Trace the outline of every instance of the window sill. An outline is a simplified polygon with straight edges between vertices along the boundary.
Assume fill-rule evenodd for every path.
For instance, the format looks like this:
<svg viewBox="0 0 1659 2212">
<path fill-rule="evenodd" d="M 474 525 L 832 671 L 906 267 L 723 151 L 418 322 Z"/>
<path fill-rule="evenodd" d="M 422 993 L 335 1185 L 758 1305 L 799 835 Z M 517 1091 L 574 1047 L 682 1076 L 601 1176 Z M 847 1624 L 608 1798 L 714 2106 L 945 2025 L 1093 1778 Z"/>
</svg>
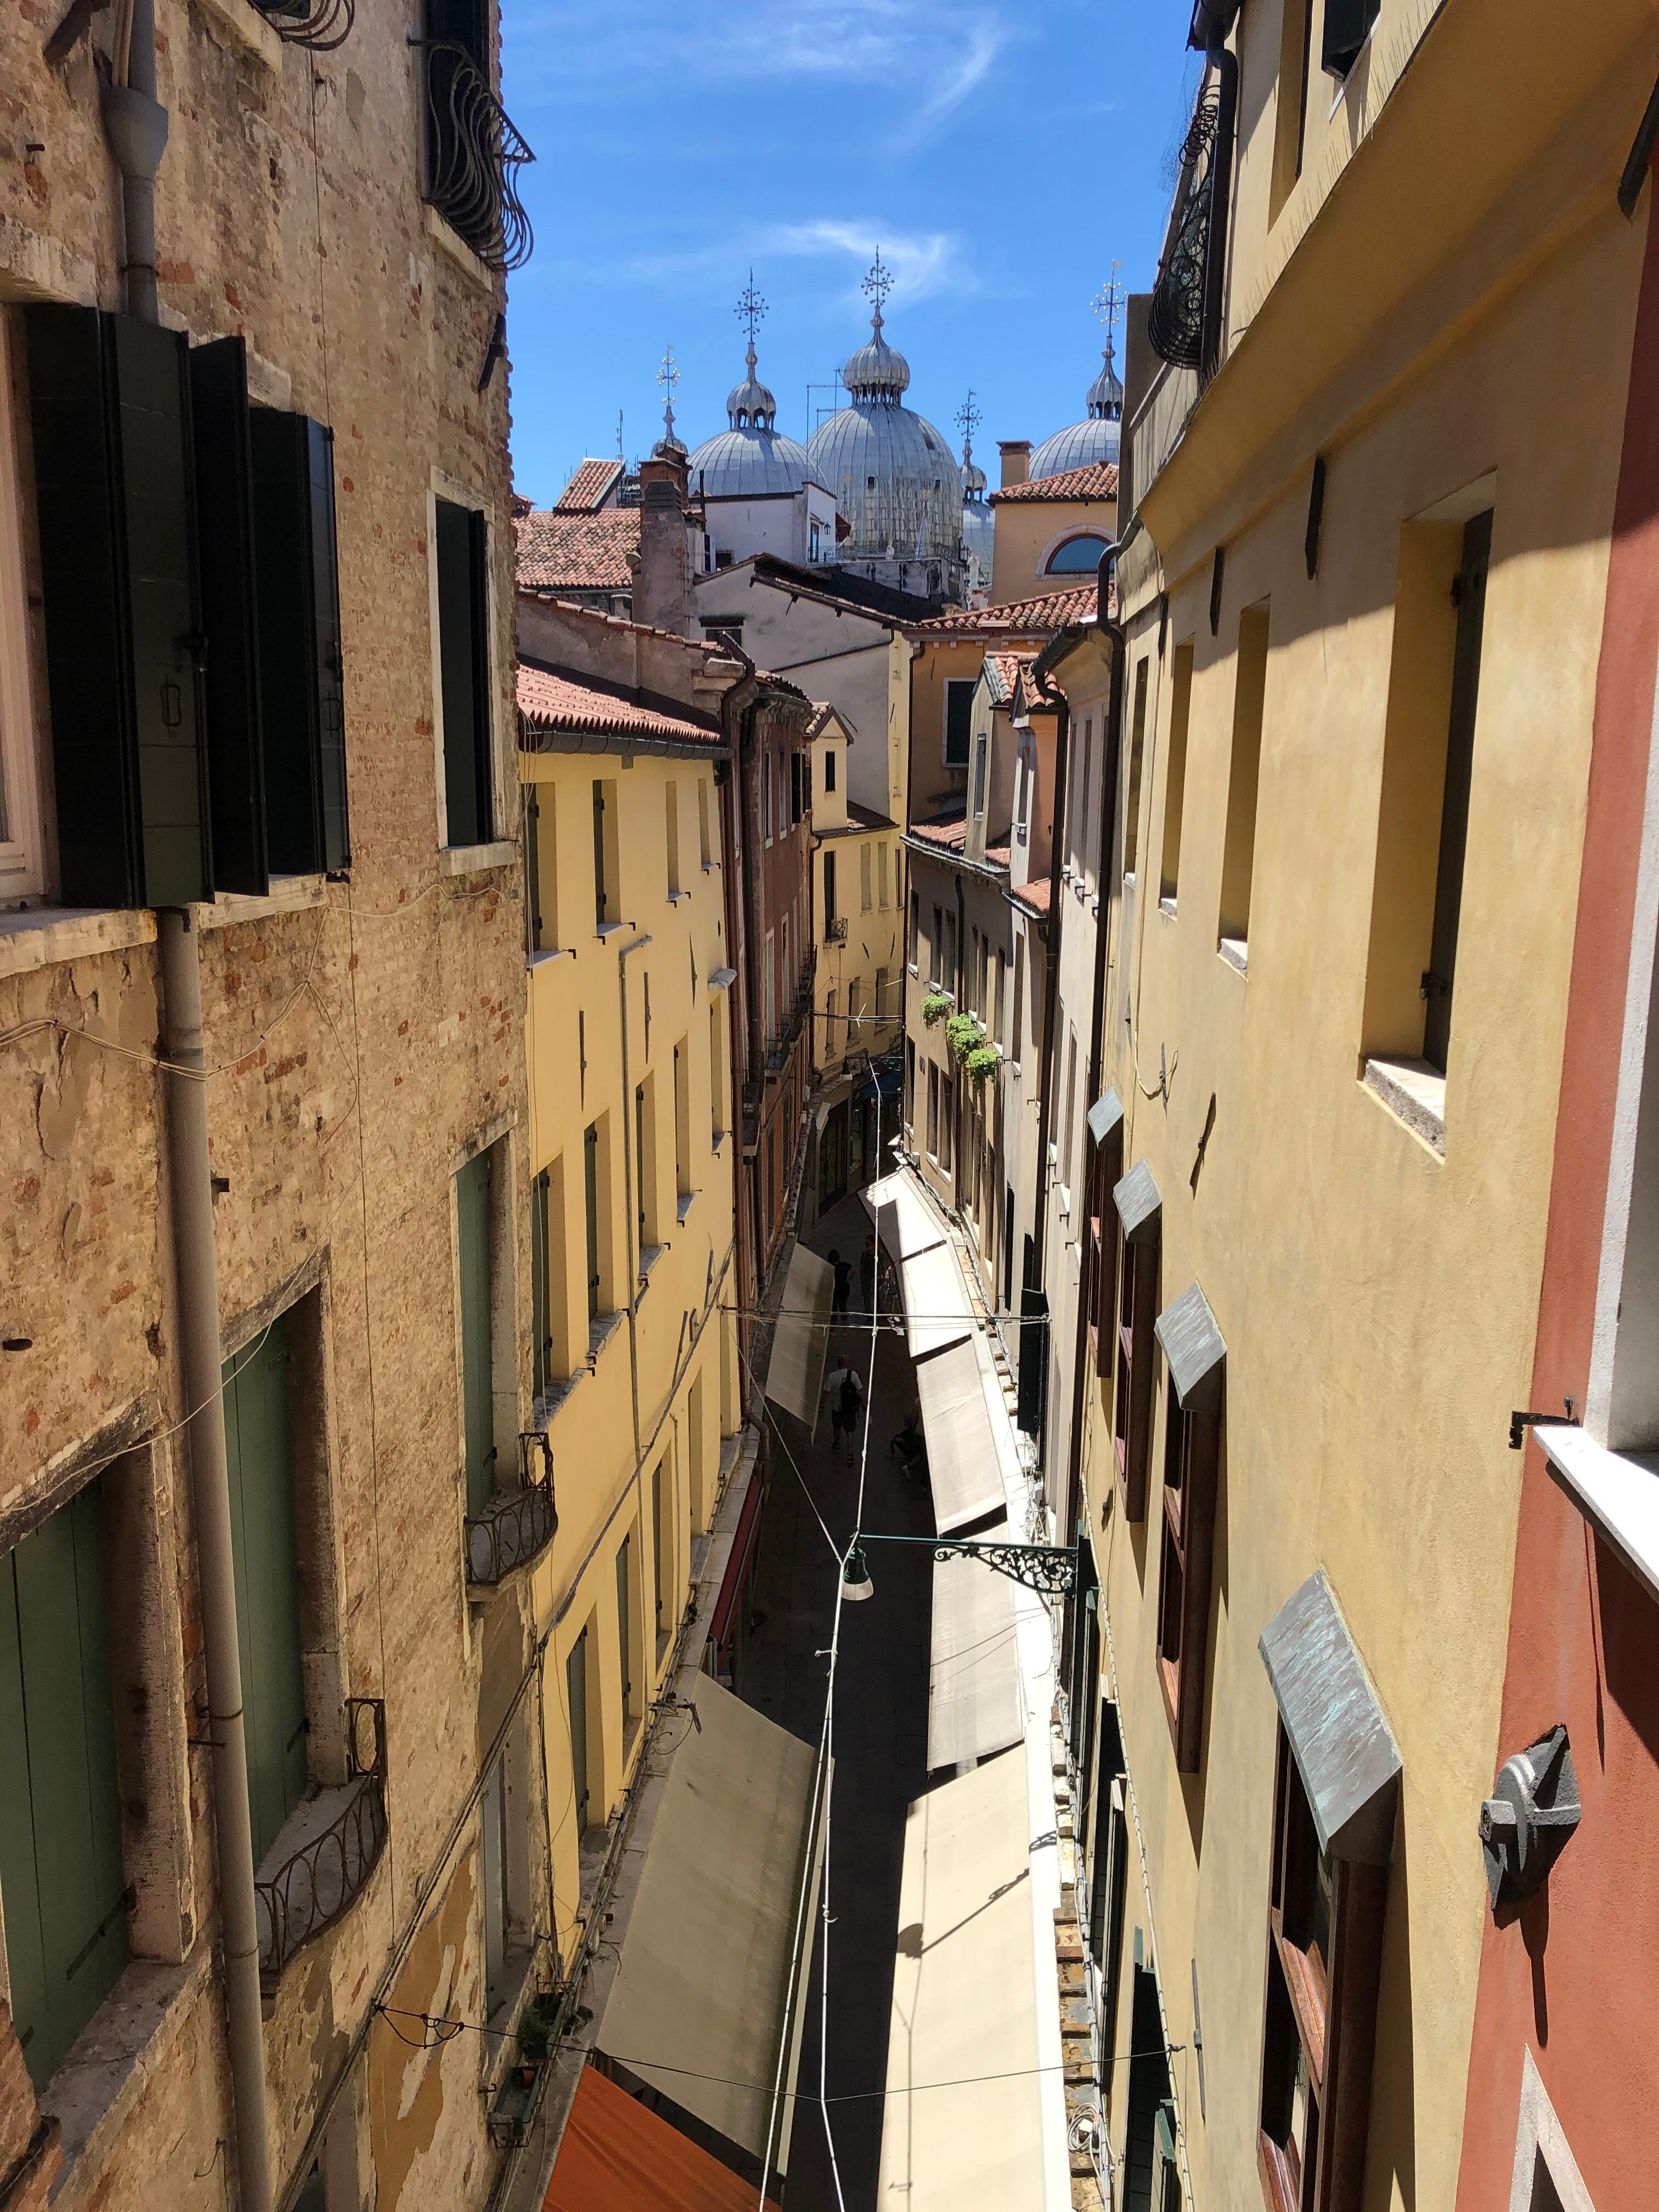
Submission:
<svg viewBox="0 0 1659 2212">
<path fill-rule="evenodd" d="M 728 1130 L 717 1130 L 711 1133 L 711 1152 L 717 1159 L 721 1152 L 730 1133 Z"/>
<path fill-rule="evenodd" d="M 1654 1596 L 1659 1599 L 1659 1454 L 1614 1452 L 1591 1439 L 1582 1429 L 1564 1425 L 1540 1425 L 1534 1432 L 1547 1457 L 1552 1474 Z"/>
<path fill-rule="evenodd" d="M 686 1192 L 679 1196 L 677 1202 L 677 1221 L 683 1224 L 690 1212 L 698 1194 L 694 1190 Z"/>
<path fill-rule="evenodd" d="M 721 991 L 728 989 L 737 978 L 737 971 L 732 967 L 722 967 L 712 972 L 708 979 L 708 987 L 713 990 Z"/>
<path fill-rule="evenodd" d="M 588 1377 L 589 1368 L 584 1364 L 568 1376 L 550 1380 L 534 1401 L 532 1409 L 532 1427 L 540 1431 L 544 1431 L 579 1384 Z"/>
<path fill-rule="evenodd" d="M 912 980 L 919 980 L 919 969 L 915 963 L 912 962 L 907 963 L 907 974 Z"/>
<path fill-rule="evenodd" d="M 642 1287 L 653 1271 L 669 1249 L 668 1243 L 665 1241 L 641 1245 L 638 1264 L 639 1280 Z"/>
<path fill-rule="evenodd" d="M 671 890 L 666 894 L 668 902 L 672 907 L 690 901 L 692 895 L 688 890 Z"/>
<path fill-rule="evenodd" d="M 604 940 L 614 936 L 626 929 L 629 925 L 624 921 L 597 923 L 594 933 L 595 939 Z"/>
<path fill-rule="evenodd" d="M 40 2100 L 42 2113 L 59 2120 L 64 2163 L 53 2194 L 61 2193 L 75 2165 L 87 2159 L 95 2164 L 113 2145 L 132 2105 L 190 2023 L 210 1978 L 213 1946 L 198 1939 L 194 1956 L 181 1966 L 137 1960 L 128 1966 L 48 2083 Z"/>
<path fill-rule="evenodd" d="M 495 2089 L 510 2066 L 519 2063 L 514 2030 L 534 1988 L 536 1953 L 533 1948 L 522 1952 L 509 1954 L 503 1965 L 506 1974 L 510 1978 L 506 1993 L 489 2017 L 489 2033 L 482 2039 L 487 2046 L 483 2076 L 487 2089 Z"/>
<path fill-rule="evenodd" d="M 0 981 L 65 962 L 128 949 L 155 940 L 155 915 L 148 910 L 37 907 L 0 915 Z"/>
<path fill-rule="evenodd" d="M 480 289 L 494 295 L 501 280 L 476 254 L 435 207 L 428 204 L 425 207 L 425 226 L 428 236 Z"/>
<path fill-rule="evenodd" d="M 1218 951 L 1219 957 L 1242 976 L 1248 977 L 1248 942 L 1245 939 L 1224 937 L 1218 941 Z"/>
<path fill-rule="evenodd" d="M 448 846 L 439 848 L 438 865 L 441 874 L 453 877 L 510 866 L 519 857 L 519 846 L 513 840 L 497 840 L 493 842 L 461 847 Z"/>
<path fill-rule="evenodd" d="M 1445 1078 L 1423 1060 L 1371 1058 L 1365 1060 L 1364 1081 L 1366 1088 L 1439 1156 L 1443 1158 L 1445 1147 Z"/>
<path fill-rule="evenodd" d="M 622 1309 L 593 1316 L 590 1321 L 589 1332 L 588 1364 L 592 1368 L 599 1353 L 617 1334 L 625 1317 L 625 1313 Z"/>
<path fill-rule="evenodd" d="M 576 947 L 548 947 L 532 954 L 526 963 L 528 970 L 532 973 L 542 965 L 567 957 L 576 958 Z"/>
<path fill-rule="evenodd" d="M 720 864 L 713 861 L 704 861 L 700 864 L 700 872 L 706 876 L 711 876 L 720 872 Z"/>
<path fill-rule="evenodd" d="M 200 0 L 205 14 L 241 48 L 264 64 L 273 72 L 280 76 L 282 67 L 282 40 L 275 30 L 258 13 L 247 0 Z"/>
<path fill-rule="evenodd" d="M 1174 896 L 1164 896 L 1160 897 L 1158 909 L 1160 915 L 1172 920 L 1176 918 L 1177 912 L 1177 901 Z"/>
<path fill-rule="evenodd" d="M 326 877 L 321 873 L 270 878 L 269 892 L 263 896 L 230 892 L 220 894 L 213 902 L 198 903 L 191 908 L 200 927 L 209 931 L 310 909 L 321 903 L 325 894 Z"/>
</svg>

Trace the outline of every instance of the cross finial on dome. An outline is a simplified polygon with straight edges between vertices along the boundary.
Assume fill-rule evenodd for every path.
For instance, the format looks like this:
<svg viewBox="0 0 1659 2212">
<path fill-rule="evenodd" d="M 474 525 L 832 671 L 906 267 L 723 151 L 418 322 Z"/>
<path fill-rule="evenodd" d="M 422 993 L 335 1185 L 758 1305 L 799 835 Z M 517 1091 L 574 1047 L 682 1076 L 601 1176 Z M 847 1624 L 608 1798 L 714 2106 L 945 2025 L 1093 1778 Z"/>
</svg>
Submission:
<svg viewBox="0 0 1659 2212">
<path fill-rule="evenodd" d="M 768 311 L 768 304 L 756 289 L 751 267 L 746 286 L 738 299 L 735 312 L 745 329 L 750 348 L 753 350 L 757 325 Z"/>
<path fill-rule="evenodd" d="M 878 246 L 872 268 L 862 283 L 861 289 L 873 304 L 873 326 L 878 330 L 883 321 L 883 307 L 894 286 L 896 281 L 890 269 L 884 264 Z"/>
<path fill-rule="evenodd" d="M 973 434 L 983 419 L 975 392 L 970 388 L 955 418 L 963 435 L 964 466 L 971 459 L 971 441 Z"/>
<path fill-rule="evenodd" d="M 671 342 L 665 347 L 663 357 L 656 374 L 656 381 L 665 392 L 665 440 L 672 442 L 674 436 L 673 393 L 680 380 L 680 374 L 676 363 L 673 347 Z"/>
<path fill-rule="evenodd" d="M 1109 361 L 1112 358 L 1115 343 L 1115 326 L 1124 301 L 1124 292 L 1116 275 L 1122 263 L 1114 259 L 1108 282 L 1092 299 L 1091 305 L 1098 320 L 1104 325 L 1106 335 L 1104 355 Z"/>
</svg>

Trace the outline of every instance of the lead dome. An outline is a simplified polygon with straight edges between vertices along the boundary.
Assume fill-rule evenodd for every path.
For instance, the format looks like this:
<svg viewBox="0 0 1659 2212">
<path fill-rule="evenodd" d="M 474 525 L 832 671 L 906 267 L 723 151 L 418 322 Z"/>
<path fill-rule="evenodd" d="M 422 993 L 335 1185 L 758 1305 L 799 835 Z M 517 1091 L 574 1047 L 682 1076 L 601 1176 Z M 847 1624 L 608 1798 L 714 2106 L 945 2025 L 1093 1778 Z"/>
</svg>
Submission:
<svg viewBox="0 0 1659 2212">
<path fill-rule="evenodd" d="M 910 380 L 909 364 L 884 337 L 881 305 L 887 281 L 878 262 L 870 288 L 876 301 L 870 341 L 850 356 L 842 372 L 850 401 L 815 430 L 806 447 L 807 464 L 817 481 L 831 494 L 851 533 L 839 549 L 842 558 L 957 561 L 962 549 L 963 477 L 948 442 L 934 425 L 901 403 Z"/>
<path fill-rule="evenodd" d="M 807 452 L 797 441 L 775 430 L 776 402 L 772 392 L 757 378 L 756 349 L 751 337 L 746 352 L 744 380 L 732 388 L 726 399 L 729 428 L 703 441 L 689 457 L 690 480 L 711 499 L 794 495 L 812 476 Z"/>
</svg>

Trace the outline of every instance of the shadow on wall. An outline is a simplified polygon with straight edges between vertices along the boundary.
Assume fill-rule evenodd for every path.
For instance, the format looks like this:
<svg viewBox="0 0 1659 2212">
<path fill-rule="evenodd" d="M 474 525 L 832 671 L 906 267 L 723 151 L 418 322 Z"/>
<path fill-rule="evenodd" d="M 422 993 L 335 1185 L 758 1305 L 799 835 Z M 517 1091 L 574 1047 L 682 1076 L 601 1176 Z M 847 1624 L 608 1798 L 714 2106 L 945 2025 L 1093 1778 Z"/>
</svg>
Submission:
<svg viewBox="0 0 1659 2212">
<path fill-rule="evenodd" d="M 1416 2212 L 1414 2063 L 1407 1793 L 1402 1790 L 1397 1812 L 1377 1999 L 1368 2166 L 1389 2160 L 1394 2184 L 1392 2197 L 1372 2170 L 1363 2199 L 1369 2204 L 1396 2203 L 1403 2212 Z"/>
</svg>

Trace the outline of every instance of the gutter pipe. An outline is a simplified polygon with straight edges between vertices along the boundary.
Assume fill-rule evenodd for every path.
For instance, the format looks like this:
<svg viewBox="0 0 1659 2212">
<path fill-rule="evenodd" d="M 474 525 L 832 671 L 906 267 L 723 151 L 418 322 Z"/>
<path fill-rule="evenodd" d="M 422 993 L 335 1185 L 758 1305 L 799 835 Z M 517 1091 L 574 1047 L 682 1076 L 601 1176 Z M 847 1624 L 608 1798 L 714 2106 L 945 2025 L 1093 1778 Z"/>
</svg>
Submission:
<svg viewBox="0 0 1659 2212">
<path fill-rule="evenodd" d="M 251 1820 L 228 1479 L 222 1402 L 223 1379 L 206 1090 L 207 1071 L 198 935 L 188 908 L 157 912 L 170 1206 L 181 1372 L 191 1475 L 212 1748 L 221 1929 L 240 2200 L 242 2212 L 270 2212 L 272 2197 Z M 116 82 L 100 84 L 105 133 L 122 179 L 126 309 L 136 319 L 158 323 L 154 184 L 167 141 L 168 114 L 157 99 L 155 0 L 133 0 L 126 52 L 116 56 Z"/>
</svg>

